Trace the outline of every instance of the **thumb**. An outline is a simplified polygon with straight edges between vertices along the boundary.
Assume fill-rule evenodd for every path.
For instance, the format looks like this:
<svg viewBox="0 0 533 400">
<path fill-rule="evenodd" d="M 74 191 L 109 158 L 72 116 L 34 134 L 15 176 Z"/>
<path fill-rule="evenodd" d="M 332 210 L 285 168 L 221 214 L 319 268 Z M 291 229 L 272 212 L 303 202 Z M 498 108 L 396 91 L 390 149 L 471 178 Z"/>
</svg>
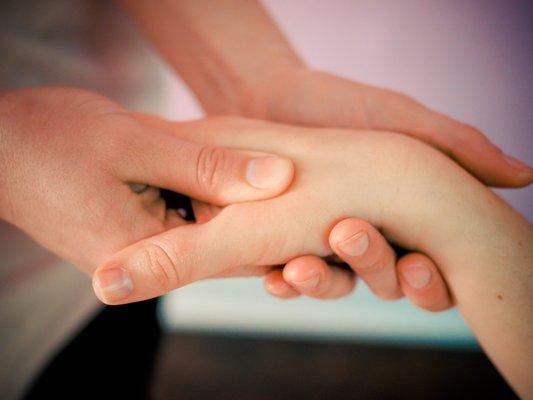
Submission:
<svg viewBox="0 0 533 400">
<path fill-rule="evenodd" d="M 197 280 L 207 278 L 228 267 L 233 261 L 230 253 L 224 247 L 209 223 L 205 224 L 191 224 L 177 227 L 133 244 L 116 253 L 112 258 L 96 269 L 93 275 L 93 288 L 98 298 L 106 304 L 123 304 L 147 299 L 158 296 Z"/>
<path fill-rule="evenodd" d="M 248 218 L 235 219 L 235 213 L 231 212 L 226 217 L 218 216 L 207 223 L 183 225 L 135 243 L 116 253 L 112 258 L 96 269 L 93 275 L 93 287 L 98 299 L 107 304 L 124 304 L 156 297 L 195 281 L 217 276 L 264 274 L 265 270 L 258 262 L 260 254 L 265 254 L 261 246 L 265 243 L 278 243 L 274 241 L 265 241 L 264 236 L 272 236 L 269 229 L 264 229 L 254 235 L 253 231 L 254 219 Z"/>
<path fill-rule="evenodd" d="M 175 191 L 215 205 L 225 205 L 238 202 L 257 200 L 275 197 L 284 191 L 292 181 L 294 170 L 291 160 L 281 157 L 259 152 L 242 151 L 181 140 L 166 133 L 152 132 L 151 136 L 146 133 L 137 137 L 128 144 L 131 156 L 123 170 L 121 178 L 128 182 L 142 183 Z"/>
</svg>

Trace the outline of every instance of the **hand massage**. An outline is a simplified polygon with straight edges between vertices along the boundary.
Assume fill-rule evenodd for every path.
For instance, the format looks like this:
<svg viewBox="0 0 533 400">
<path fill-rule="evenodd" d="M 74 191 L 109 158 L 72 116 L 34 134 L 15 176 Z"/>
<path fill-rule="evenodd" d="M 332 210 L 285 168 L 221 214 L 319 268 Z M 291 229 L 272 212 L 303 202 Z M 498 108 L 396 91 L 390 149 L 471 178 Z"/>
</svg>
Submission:
<svg viewBox="0 0 533 400">
<path fill-rule="evenodd" d="M 155 298 L 206 278 L 263 277 L 265 291 L 283 300 L 307 295 L 320 301 L 348 296 L 361 279 L 380 300 L 408 299 L 413 305 L 428 311 L 442 311 L 456 306 L 485 353 L 519 397 L 532 398 L 533 280 L 533 229 L 530 222 L 489 188 L 526 188 L 533 180 L 533 168 L 500 150 L 478 129 L 435 111 L 404 94 L 335 76 L 306 67 L 262 5 L 254 1 L 120 0 L 113 11 L 126 16 L 193 93 L 207 115 L 198 120 L 172 121 L 140 109 L 133 109 L 87 82 L 52 82 L 27 79 L 33 83 L 10 88 L 5 82 L 0 98 L 0 218 L 73 266 L 70 270 L 92 286 L 94 296 L 112 308 Z M 193 214 L 192 220 L 166 202 L 162 190 L 188 196 Z M 64 297 L 61 301 L 75 309 L 78 299 Z M 15 2 L 7 8 L 16 11 Z"/>
</svg>

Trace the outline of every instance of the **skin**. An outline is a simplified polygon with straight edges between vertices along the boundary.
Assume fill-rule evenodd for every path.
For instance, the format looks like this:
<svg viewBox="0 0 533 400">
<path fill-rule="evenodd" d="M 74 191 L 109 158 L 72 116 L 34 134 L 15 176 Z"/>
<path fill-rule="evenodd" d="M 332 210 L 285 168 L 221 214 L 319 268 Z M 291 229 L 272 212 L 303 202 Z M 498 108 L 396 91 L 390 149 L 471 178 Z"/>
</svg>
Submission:
<svg viewBox="0 0 533 400">
<path fill-rule="evenodd" d="M 98 95 L 78 89 L 54 87 L 1 93 L 0 98 L 0 184 L 3 189 L 0 198 L 0 217 L 21 228 L 49 250 L 70 261 L 90 276 L 96 266 L 124 247 L 141 239 L 185 223 L 174 210 L 167 210 L 157 188 L 163 187 L 189 194 L 213 204 L 218 204 L 271 197 L 282 192 L 292 179 L 292 167 L 286 159 L 287 170 L 269 181 L 275 185 L 269 189 L 256 189 L 244 180 L 246 163 L 257 156 L 263 159 L 266 154 L 239 153 L 213 147 L 198 146 L 166 135 L 144 116 L 128 112 L 118 105 Z M 340 279 L 325 280 L 331 288 L 315 297 L 333 297 L 333 292 L 343 287 L 349 289 L 343 282 L 354 282 L 353 278 L 341 275 Z M 415 289 L 410 295 L 415 303 L 420 294 L 429 301 L 435 301 L 435 293 Z M 440 302 L 449 302 L 444 282 L 439 282 L 443 288 Z M 210 159 L 223 159 L 223 162 L 209 163 Z M 383 240 L 377 244 L 385 248 L 388 244 Z M 217 164 L 216 171 L 209 166 Z M 199 162 L 201 153 L 204 162 Z M 206 248 L 198 251 L 210 251 Z"/>
<path fill-rule="evenodd" d="M 334 76 L 325 72 L 309 69 L 296 53 L 276 24 L 259 2 L 251 0 L 158 0 L 149 2 L 122 0 L 118 2 L 145 34 L 147 38 L 186 83 L 209 115 L 237 115 L 304 126 L 381 130 L 398 132 L 421 140 L 443 151 L 488 186 L 519 187 L 529 184 L 533 178 L 533 172 L 527 165 L 505 154 L 488 140 L 478 129 L 429 109 L 407 95 Z M 310 257 L 291 265 L 290 273 L 274 272 L 267 274 L 265 286 L 269 292 L 283 298 L 290 298 L 302 294 L 324 298 L 336 297 L 350 292 L 354 285 L 355 275 L 333 265 L 324 264 L 321 260 Z M 408 277 L 409 265 L 427 266 L 432 282 L 442 282 L 434 262 L 420 252 L 391 263 L 392 248 L 371 229 L 370 236 L 375 239 L 373 247 L 382 247 L 383 260 L 378 264 L 383 266 L 382 275 L 391 275 L 397 267 L 399 275 Z M 431 303 L 427 295 L 446 296 L 434 301 L 445 307 L 453 302 L 442 288 L 434 292 L 422 290 L 411 299 L 417 305 Z M 403 293 L 399 285 L 385 292 L 373 290 L 380 297 L 386 299 L 398 298 Z M 315 288 L 300 285 L 303 277 L 322 276 Z M 341 253 L 337 255 L 358 272 L 357 262 L 365 263 L 365 259 L 355 260 Z M 372 289 L 380 284 L 379 273 L 363 278 Z M 364 220 L 352 218 L 354 224 L 365 224 Z M 412 286 L 408 293 L 414 296 Z"/>
<path fill-rule="evenodd" d="M 243 152 L 202 145 L 176 138 L 144 124 L 132 113 L 99 95 L 73 88 L 38 88 L 0 94 L 0 217 L 24 230 L 43 245 L 91 275 L 97 265 L 117 251 L 132 243 L 184 223 L 183 219 L 174 211 L 166 208 L 157 188 L 168 188 L 218 205 L 268 198 L 282 193 L 292 180 L 293 166 L 289 160 L 258 152 Z M 258 159 L 260 164 L 254 163 L 255 183 L 262 188 L 253 187 L 246 179 L 249 163 Z"/>
<path fill-rule="evenodd" d="M 392 133 L 327 129 L 327 136 L 320 130 L 238 120 L 215 119 L 190 123 L 168 124 L 168 131 L 183 139 L 240 149 L 278 153 L 294 161 L 297 173 L 290 189 L 278 198 L 227 206 L 207 223 L 182 226 L 139 242 L 121 251 L 98 268 L 93 281 L 96 291 L 102 300 L 110 304 L 118 304 L 152 297 L 200 279 L 263 271 L 263 266 L 288 263 L 295 258 L 309 255 L 328 256 L 333 254 L 328 235 L 335 223 L 347 215 L 358 215 L 382 231 L 387 239 L 409 249 L 427 254 L 437 262 L 462 314 L 488 355 L 521 396 L 528 397 L 533 394 L 529 373 L 533 351 L 530 345 L 533 334 L 533 312 L 531 268 L 533 255 L 533 228 L 527 221 L 487 188 L 448 158 L 426 145 L 402 135 Z M 128 290 L 106 290 L 106 276 L 119 273 L 123 283 L 129 282 Z M 211 245 L 211 252 L 202 254 L 194 249 Z"/>
<path fill-rule="evenodd" d="M 284 172 L 273 177 L 268 173 L 258 174 L 272 185 L 253 189 L 245 179 L 245 167 L 252 157 L 266 158 L 267 154 L 239 153 L 169 137 L 112 102 L 76 89 L 46 88 L 0 95 L 0 184 L 3 189 L 0 199 L 0 216 L 23 229 L 47 247 L 91 274 L 95 265 L 126 245 L 176 227 L 191 229 L 174 211 L 166 210 L 156 187 L 163 187 L 191 195 L 207 204 L 224 205 L 235 202 L 273 197 L 284 190 L 293 174 L 287 159 Z M 488 185 L 517 187 L 531 183 L 531 170 L 519 161 L 507 157 L 474 128 L 434 112 L 405 95 L 365 85 L 306 68 L 263 9 L 253 1 L 168 1 L 152 2 L 124 2 L 127 9 L 179 74 L 185 79 L 209 114 L 243 115 L 300 125 L 393 130 L 422 140 L 445 152 Z M 360 219 L 348 218 L 325 230 L 324 243 L 303 240 L 289 250 L 281 244 L 263 260 L 234 255 L 235 259 L 221 259 L 222 266 L 204 269 L 183 276 L 178 261 L 202 261 L 210 246 L 219 244 L 216 239 L 199 248 L 183 240 L 189 251 L 183 260 L 174 253 L 170 258 L 165 247 L 150 246 L 138 268 L 152 264 L 151 272 L 159 285 L 180 285 L 200 276 L 226 276 L 263 273 L 271 270 L 260 263 L 287 263 L 283 270 L 270 271 L 265 286 L 283 298 L 303 294 L 319 298 L 333 298 L 347 294 L 354 287 L 355 275 L 325 263 L 322 259 L 297 250 L 295 259 L 288 256 L 291 251 L 316 246 L 316 255 L 338 254 L 381 298 L 397 298 L 404 293 L 416 304 L 428 310 L 440 310 L 452 304 L 440 272 L 428 257 L 417 251 L 395 261 L 394 253 L 377 229 Z M 523 300 L 523 285 L 510 278 L 502 282 L 501 292 L 518 289 L 503 318 L 500 312 L 487 328 L 474 315 L 480 304 L 459 296 L 461 311 L 467 315 L 488 351 L 523 394 L 532 393 L 519 370 L 526 371 L 520 337 L 511 337 L 511 355 L 520 354 L 515 366 L 486 332 L 499 333 L 494 325 L 507 322 L 518 332 L 525 332 L 514 311 L 522 305 L 528 311 L 531 305 Z M 218 237 L 225 235 L 221 221 L 237 209 L 236 220 L 245 228 L 265 210 L 254 211 L 255 204 L 228 208 L 206 226 L 219 228 Z M 414 243 L 390 230 L 387 223 L 355 203 L 352 210 L 385 231 L 386 237 L 408 247 Z M 354 257 L 344 253 L 339 246 L 345 237 L 363 233 L 368 235 L 368 251 Z M 454 292 L 465 293 L 475 279 L 458 279 L 446 268 L 441 270 Z M 431 272 L 424 287 L 411 284 L 420 271 L 416 266 Z M 511 236 L 521 243 L 524 236 L 515 218 Z M 472 270 L 479 271 L 479 251 L 472 257 L 460 252 L 464 259 L 473 260 Z M 413 218 L 408 224 L 407 235 L 422 229 Z M 95 275 L 96 292 L 102 296 L 100 285 L 105 268 Z M 498 280 L 493 277 L 481 287 L 491 293 Z M 411 247 L 432 255 L 432 246 Z M 454 264 L 436 251 L 439 262 Z M 253 236 L 250 248 L 263 246 Z M 244 239 L 237 235 L 232 239 L 239 247 Z M 279 232 L 269 229 L 265 233 L 279 238 Z M 500 222 L 514 221 L 506 212 Z M 507 294 L 497 293 L 497 300 L 507 299 Z M 526 263 L 531 256 L 521 251 Z M 319 277 L 315 286 L 308 284 Z"/>
</svg>

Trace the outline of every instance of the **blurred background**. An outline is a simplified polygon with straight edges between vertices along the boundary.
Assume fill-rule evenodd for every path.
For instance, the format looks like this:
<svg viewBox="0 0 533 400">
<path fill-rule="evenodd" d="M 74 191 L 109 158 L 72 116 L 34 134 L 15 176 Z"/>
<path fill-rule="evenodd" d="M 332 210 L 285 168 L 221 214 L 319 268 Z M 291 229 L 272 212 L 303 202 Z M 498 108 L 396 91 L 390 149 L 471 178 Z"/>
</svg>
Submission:
<svg viewBox="0 0 533 400">
<path fill-rule="evenodd" d="M 404 92 L 433 108 L 477 127 L 506 152 L 533 163 L 533 120 L 531 116 L 533 80 L 531 76 L 532 3 L 523 1 L 509 1 L 339 0 L 324 1 L 318 0 L 267 0 L 263 2 L 308 65 L 352 79 Z M 378 300 L 360 283 L 354 295 L 346 299 L 323 302 L 310 299 L 283 301 L 273 299 L 264 293 L 259 279 L 248 278 L 201 282 L 176 291 L 164 299 L 160 315 L 167 329 L 297 336 L 319 339 L 324 338 L 350 339 L 458 347 L 475 347 L 475 341 L 456 310 L 433 314 L 418 310 L 405 301 L 391 303 Z M 186 119 L 200 117 L 202 112 L 180 80 L 163 65 L 158 65 L 161 72 L 164 98 L 153 110 L 171 119 Z M 533 216 L 533 187 L 517 190 L 496 190 L 499 194 L 531 220 Z"/>
</svg>

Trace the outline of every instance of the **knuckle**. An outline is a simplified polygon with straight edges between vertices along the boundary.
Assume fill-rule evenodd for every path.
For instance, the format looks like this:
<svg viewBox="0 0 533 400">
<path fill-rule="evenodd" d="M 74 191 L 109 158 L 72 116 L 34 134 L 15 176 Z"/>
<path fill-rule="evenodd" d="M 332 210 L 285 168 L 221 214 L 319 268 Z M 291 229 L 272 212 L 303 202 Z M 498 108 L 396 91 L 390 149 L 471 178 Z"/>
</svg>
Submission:
<svg viewBox="0 0 533 400">
<path fill-rule="evenodd" d="M 207 190 L 212 194 L 216 194 L 221 190 L 224 179 L 224 172 L 229 161 L 227 151 L 224 149 L 214 146 L 203 146 L 198 153 L 196 173 L 197 182 L 200 188 Z"/>
<path fill-rule="evenodd" d="M 281 230 L 275 234 L 271 234 L 267 229 L 263 230 L 255 229 L 259 226 L 265 226 L 265 215 L 261 210 L 248 204 L 231 204 L 223 209 L 217 217 L 217 231 L 220 236 L 226 234 L 228 224 L 233 224 L 238 223 L 240 233 L 237 239 L 247 248 L 247 252 L 232 252 L 230 259 L 233 264 L 242 266 L 245 265 L 262 265 L 271 264 L 272 256 L 276 254 L 283 254 L 286 236 L 285 232 Z M 254 232 L 254 235 L 247 235 L 246 232 Z"/>
<path fill-rule="evenodd" d="M 171 255 L 171 250 L 167 249 L 164 245 L 157 243 L 151 243 L 142 250 L 142 257 L 144 265 L 148 266 L 149 273 L 154 280 L 155 280 L 162 290 L 167 291 L 177 286 L 183 282 L 183 277 L 179 270 L 176 260 Z"/>
</svg>

